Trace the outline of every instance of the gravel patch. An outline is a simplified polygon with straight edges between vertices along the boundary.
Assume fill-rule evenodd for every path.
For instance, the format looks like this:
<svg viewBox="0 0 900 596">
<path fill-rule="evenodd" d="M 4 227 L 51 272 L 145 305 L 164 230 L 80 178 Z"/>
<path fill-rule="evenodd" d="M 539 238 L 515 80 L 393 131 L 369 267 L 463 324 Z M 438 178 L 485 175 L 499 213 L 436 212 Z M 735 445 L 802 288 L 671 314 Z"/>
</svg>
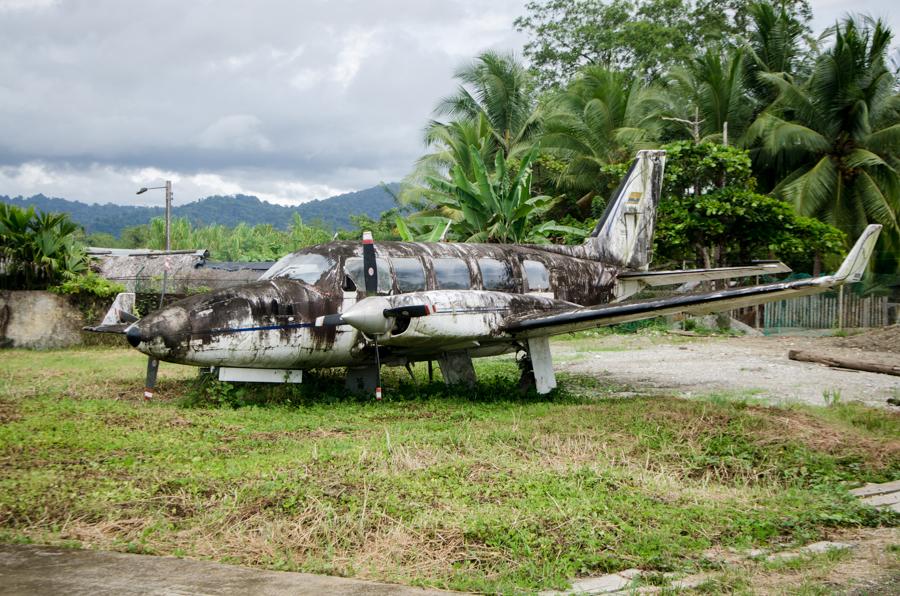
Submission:
<svg viewBox="0 0 900 596">
<path fill-rule="evenodd" d="M 574 342 L 554 342 L 554 355 L 560 355 L 558 370 L 590 374 L 645 390 L 676 392 L 689 396 L 730 393 L 780 402 L 796 401 L 824 406 L 826 394 L 838 394 L 843 401 L 853 400 L 887 408 L 886 399 L 900 396 L 900 377 L 832 368 L 817 364 L 788 360 L 788 349 L 799 349 L 864 359 L 874 362 L 896 365 L 900 357 L 896 353 L 871 351 L 835 345 L 838 338 L 782 337 L 728 337 L 686 338 L 674 336 L 623 336 L 615 335 Z"/>
</svg>

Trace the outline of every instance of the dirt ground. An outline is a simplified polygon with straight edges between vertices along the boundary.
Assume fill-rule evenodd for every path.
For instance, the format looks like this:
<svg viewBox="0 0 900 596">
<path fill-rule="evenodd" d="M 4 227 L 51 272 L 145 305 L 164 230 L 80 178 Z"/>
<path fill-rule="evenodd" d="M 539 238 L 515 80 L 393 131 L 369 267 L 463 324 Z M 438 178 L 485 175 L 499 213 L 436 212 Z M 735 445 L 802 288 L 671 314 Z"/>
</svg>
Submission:
<svg viewBox="0 0 900 596">
<path fill-rule="evenodd" d="M 836 338 L 832 341 L 836 346 L 861 349 L 867 351 L 888 352 L 886 353 L 900 354 L 900 324 L 879 329 L 875 329 L 856 335 L 844 338 Z"/>
<path fill-rule="evenodd" d="M 553 344 L 558 370 L 592 374 L 642 390 L 653 389 L 692 395 L 705 395 L 722 392 L 783 402 L 792 400 L 821 405 L 825 403 L 826 397 L 838 395 L 840 400 L 857 400 L 873 406 L 892 407 L 886 404 L 887 398 L 900 397 L 900 377 L 888 375 L 832 368 L 814 363 L 792 361 L 787 358 L 788 349 L 799 349 L 886 364 L 900 365 L 900 326 L 855 337 L 686 337 L 667 335 L 613 335 Z"/>
</svg>

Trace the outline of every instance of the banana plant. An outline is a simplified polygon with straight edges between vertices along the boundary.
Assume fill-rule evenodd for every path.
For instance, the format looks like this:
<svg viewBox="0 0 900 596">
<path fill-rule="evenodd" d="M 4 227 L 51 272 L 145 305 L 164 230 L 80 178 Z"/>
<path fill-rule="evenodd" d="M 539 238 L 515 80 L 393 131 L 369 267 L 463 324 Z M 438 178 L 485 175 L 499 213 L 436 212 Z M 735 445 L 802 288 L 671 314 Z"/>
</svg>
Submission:
<svg viewBox="0 0 900 596">
<path fill-rule="evenodd" d="M 488 170 L 481 155 L 473 148 L 473 179 L 469 179 L 462 167 L 456 165 L 451 169 L 449 180 L 433 176 L 427 178 L 429 188 L 425 193 L 435 209 L 414 215 L 410 222 L 429 225 L 432 234 L 440 227 L 448 226 L 454 239 L 469 242 L 488 242 L 499 243 L 548 242 L 547 236 L 554 232 L 583 235 L 584 230 L 558 224 L 551 220 L 537 225 L 536 220 L 555 204 L 556 198 L 544 195 L 531 197 L 532 172 L 531 167 L 539 149 L 536 145 L 512 169 L 499 151 L 495 156 L 493 172 Z M 443 220 L 426 219 L 439 217 Z"/>
</svg>

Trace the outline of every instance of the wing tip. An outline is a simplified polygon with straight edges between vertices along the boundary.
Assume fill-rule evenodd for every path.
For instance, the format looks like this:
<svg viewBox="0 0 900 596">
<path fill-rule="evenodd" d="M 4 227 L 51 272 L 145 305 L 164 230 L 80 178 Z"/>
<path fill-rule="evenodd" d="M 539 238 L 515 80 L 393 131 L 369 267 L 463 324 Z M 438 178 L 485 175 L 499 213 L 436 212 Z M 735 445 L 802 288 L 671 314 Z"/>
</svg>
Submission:
<svg viewBox="0 0 900 596">
<path fill-rule="evenodd" d="M 865 272 L 875 247 L 877 240 L 882 229 L 882 224 L 869 224 L 861 234 L 834 276 L 835 281 L 842 283 L 854 283 L 859 281 Z"/>
</svg>

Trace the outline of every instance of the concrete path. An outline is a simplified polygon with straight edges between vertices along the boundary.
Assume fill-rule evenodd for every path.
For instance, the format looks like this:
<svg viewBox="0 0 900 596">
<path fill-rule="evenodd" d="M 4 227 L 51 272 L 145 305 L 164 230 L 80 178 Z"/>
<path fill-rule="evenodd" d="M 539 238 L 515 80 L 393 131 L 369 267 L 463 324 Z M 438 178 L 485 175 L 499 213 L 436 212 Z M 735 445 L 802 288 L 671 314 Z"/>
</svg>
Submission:
<svg viewBox="0 0 900 596">
<path fill-rule="evenodd" d="M 343 578 L 300 573 L 268 571 L 195 560 L 27 545 L 0 545 L 0 595 L 23 595 L 64 594 L 71 596 L 156 595 L 160 596 L 213 595 L 255 595 L 272 596 L 318 594 L 365 595 L 438 596 L 452 593 Z"/>
<path fill-rule="evenodd" d="M 860 498 L 862 502 L 878 508 L 889 509 L 900 513 L 900 480 L 890 482 L 877 484 L 871 483 L 848 492 Z"/>
</svg>

